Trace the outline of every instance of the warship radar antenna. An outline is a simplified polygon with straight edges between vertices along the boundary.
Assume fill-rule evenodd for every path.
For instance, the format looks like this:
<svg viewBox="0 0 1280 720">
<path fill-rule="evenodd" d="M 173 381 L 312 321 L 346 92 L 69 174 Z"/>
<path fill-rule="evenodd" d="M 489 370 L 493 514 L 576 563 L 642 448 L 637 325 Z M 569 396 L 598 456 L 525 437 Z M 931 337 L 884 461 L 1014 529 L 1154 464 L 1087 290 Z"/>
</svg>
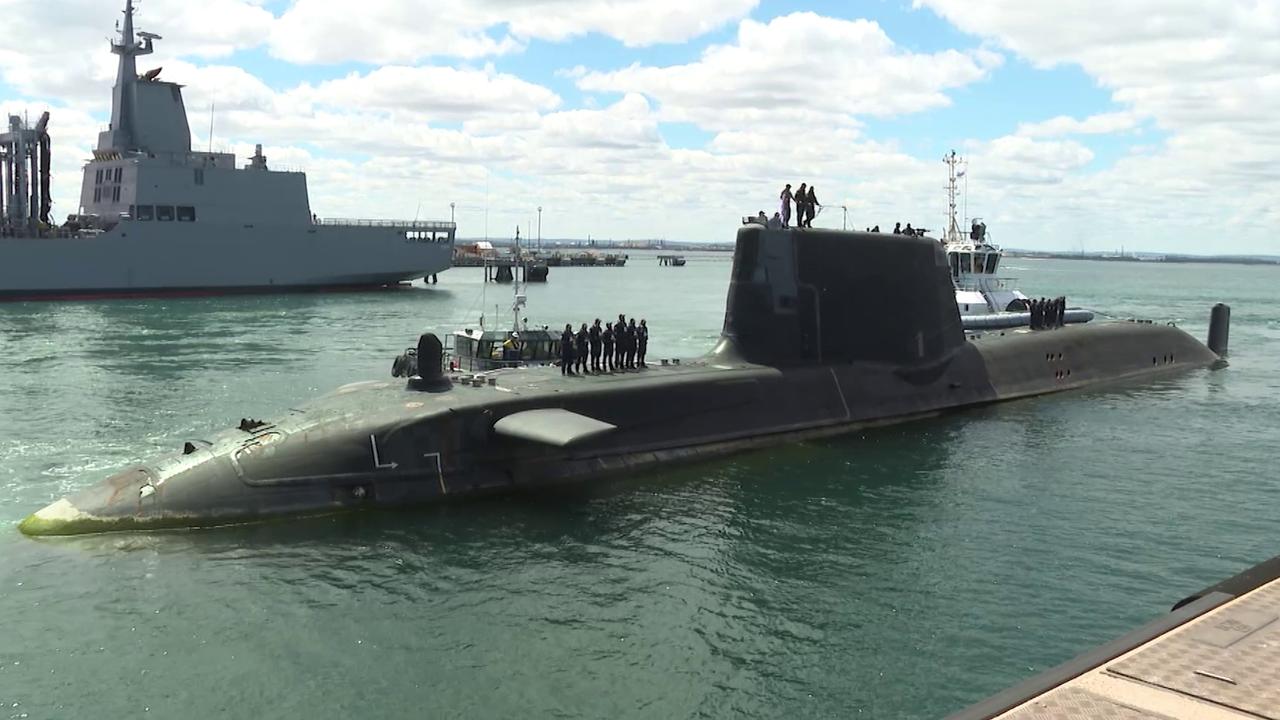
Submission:
<svg viewBox="0 0 1280 720">
<path fill-rule="evenodd" d="M 957 166 L 964 162 L 963 158 L 959 157 L 953 149 L 943 160 L 947 164 L 949 173 L 947 190 L 949 207 L 948 226 L 943 239 L 948 243 L 960 242 L 962 239 L 957 222 L 957 180 L 964 175 L 965 171 L 961 170 L 957 175 Z"/>
<path fill-rule="evenodd" d="M 138 81 L 136 58 L 153 53 L 153 41 L 161 37 L 152 33 L 138 32 L 136 39 L 134 28 L 134 0 L 125 0 L 124 21 L 120 29 L 120 41 L 111 43 L 112 53 L 120 56 L 116 86 L 113 95 L 113 106 L 110 136 L 111 149 L 130 150 L 135 145 L 133 112 L 135 85 Z"/>
</svg>

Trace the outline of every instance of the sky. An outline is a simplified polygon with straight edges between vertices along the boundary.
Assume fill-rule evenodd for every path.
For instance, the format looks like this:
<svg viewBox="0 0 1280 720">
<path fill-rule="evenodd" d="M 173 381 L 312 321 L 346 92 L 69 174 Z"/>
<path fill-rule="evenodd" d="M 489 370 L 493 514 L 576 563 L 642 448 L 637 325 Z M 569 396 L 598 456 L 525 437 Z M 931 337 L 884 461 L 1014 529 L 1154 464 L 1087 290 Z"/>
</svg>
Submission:
<svg viewBox="0 0 1280 720">
<path fill-rule="evenodd" d="M 782 184 L 812 183 L 823 209 L 815 225 L 889 228 L 897 221 L 941 231 L 947 210 L 945 154 L 954 149 L 967 160 L 960 215 L 983 218 L 994 241 L 1010 248 L 1280 254 L 1280 0 L 811 0 L 138 0 L 137 26 L 164 37 L 138 68 L 164 67 L 160 78 L 183 84 L 195 147 L 248 154 L 261 142 L 272 168 L 307 171 L 313 211 L 324 217 L 455 219 L 462 237 L 510 237 L 520 228 L 543 237 L 730 241 L 743 215 L 776 211 Z M 0 50 L 0 108 L 9 113 L 52 112 L 55 214 L 76 212 L 83 164 L 108 118 L 116 60 L 107 47 L 124 0 L 0 0 L 13 41 Z"/>
</svg>

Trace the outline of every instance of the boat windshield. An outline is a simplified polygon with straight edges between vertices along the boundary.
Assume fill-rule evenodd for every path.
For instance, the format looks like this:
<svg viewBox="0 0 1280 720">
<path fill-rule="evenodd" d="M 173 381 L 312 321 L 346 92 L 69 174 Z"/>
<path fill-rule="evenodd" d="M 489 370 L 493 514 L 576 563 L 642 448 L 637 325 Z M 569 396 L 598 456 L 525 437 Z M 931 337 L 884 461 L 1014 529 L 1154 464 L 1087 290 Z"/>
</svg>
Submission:
<svg viewBox="0 0 1280 720">
<path fill-rule="evenodd" d="M 999 253 L 991 253 L 987 256 L 986 271 L 989 274 L 996 274 L 1000 258 Z"/>
</svg>

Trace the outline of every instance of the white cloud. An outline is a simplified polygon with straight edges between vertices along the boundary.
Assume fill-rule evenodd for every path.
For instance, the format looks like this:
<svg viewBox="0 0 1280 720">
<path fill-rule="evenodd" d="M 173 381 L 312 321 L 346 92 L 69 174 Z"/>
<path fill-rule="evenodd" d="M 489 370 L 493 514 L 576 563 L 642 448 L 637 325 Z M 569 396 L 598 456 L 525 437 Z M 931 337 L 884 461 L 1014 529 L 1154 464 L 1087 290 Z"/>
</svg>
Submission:
<svg viewBox="0 0 1280 720">
<path fill-rule="evenodd" d="M 314 87 L 305 85 L 290 93 L 290 99 L 304 104 L 347 109 L 367 109 L 416 112 L 430 117 L 463 120 L 487 114 L 527 111 L 544 111 L 556 108 L 562 100 L 546 87 L 525 81 L 513 75 L 496 73 L 491 66 L 481 69 L 463 69 L 440 66 L 386 66 L 364 74 L 352 73 L 343 78 L 323 82 Z"/>
<path fill-rule="evenodd" d="M 364 0 L 356 10 L 345 0 L 296 0 L 274 25 L 271 37 L 271 51 L 284 60 L 301 63 L 330 63 L 350 61 L 381 63 L 409 63 L 430 57 L 450 56 L 476 58 L 514 52 L 533 39 L 559 41 L 589 33 L 599 33 L 633 46 L 686 41 L 746 15 L 759 0 L 534 0 L 469 0 Z"/>
<path fill-rule="evenodd" d="M 32 96 L 57 98 L 65 102 L 95 101 L 101 96 L 103 84 L 109 88 L 115 77 L 116 57 L 110 53 L 109 42 L 118 37 L 113 30 L 125 3 L 112 0 L 66 0 L 33 2 L 0 1 L 6 20 L 6 34 L 22 40 L 0 51 L 0 75 L 6 84 Z M 179 48 L 184 57 L 213 57 L 225 55 L 236 49 L 254 47 L 264 42 L 275 17 L 256 3 L 246 0 L 149 0 L 137 10 L 135 26 L 163 35 L 156 49 Z M 156 57 L 145 57 L 138 62 L 145 64 Z"/>
<path fill-rule="evenodd" d="M 1038 66 L 1076 64 L 1110 92 L 1118 108 L 1090 115 L 1049 117 L 1002 116 L 1001 125 L 1023 120 L 1007 137 L 936 137 L 899 143 L 891 122 L 883 137 L 869 137 L 865 120 L 932 110 L 942 119 L 955 91 L 993 76 L 1003 57 L 987 49 L 918 52 L 894 42 L 877 23 L 797 13 L 766 21 L 742 20 L 733 38 L 687 63 L 614 68 L 566 67 L 560 74 L 591 94 L 573 104 L 514 70 L 417 62 L 431 56 L 480 57 L 516 51 L 533 39 L 560 40 L 597 32 L 630 45 L 680 41 L 745 16 L 757 0 L 458 0 L 443 11 L 436 1 L 370 0 L 355 10 L 328 0 L 299 0 L 285 10 L 253 0 L 211 0 L 202 4 L 149 0 L 139 24 L 167 36 L 144 67 L 165 66 L 163 78 L 184 84 L 194 135 L 206 135 L 209 103 L 218 103 L 214 146 L 247 155 L 261 141 L 274 167 L 306 168 L 314 207 L 321 215 L 400 216 L 448 217 L 448 203 L 456 201 L 463 234 L 506 234 L 543 204 L 546 235 L 728 239 L 740 215 L 773 209 L 782 182 L 812 182 L 828 208 L 817 224 L 839 227 L 844 203 L 856 227 L 901 221 L 938 229 L 944 210 L 941 162 L 912 156 L 929 143 L 954 141 L 970 156 L 970 212 L 986 216 L 998 240 L 1015 245 L 1075 247 L 1086 223 L 1089 246 L 1203 251 L 1206 235 L 1239 247 L 1276 247 L 1265 231 L 1280 222 L 1280 128 L 1280 34 L 1274 2 L 1073 5 L 1067 9 L 1001 0 L 917 0 L 995 47 L 1017 52 Z M 0 72 L 33 115 L 45 107 L 32 99 L 59 97 L 53 108 L 56 214 L 71 212 L 79 196 L 80 166 L 104 121 L 116 65 L 105 44 L 118 4 L 61 0 L 14 14 L 28 44 L 0 52 Z M 308 82 L 281 84 L 209 58 L 255 46 L 301 61 L 395 60 L 389 65 L 328 78 L 324 68 L 306 70 Z M 694 148 L 675 148 L 663 140 L 683 131 L 670 121 L 691 122 L 711 136 Z M 1141 152 L 1114 146 L 1141 133 Z"/>
<path fill-rule="evenodd" d="M 857 115 L 890 116 L 945 106 L 951 103 L 944 91 L 979 81 L 1002 61 L 999 55 L 983 51 L 965 53 L 951 50 L 930 54 L 913 53 L 897 47 L 877 23 L 865 20 L 846 21 L 803 12 L 772 19 L 768 24 L 746 19 L 740 24 L 735 44 L 710 47 L 695 63 L 666 67 L 633 65 L 622 70 L 586 72 L 576 81 L 583 90 L 644 93 L 659 102 L 664 120 L 691 121 L 712 129 L 748 127 L 764 123 L 806 127 L 822 124 L 849 125 Z"/>
<path fill-rule="evenodd" d="M 972 166 L 978 169 L 984 182 L 1002 183 L 1021 186 L 1056 184 L 1061 183 L 1073 173 L 1089 164 L 1094 158 L 1094 153 L 1079 142 L 1068 140 L 1038 140 L 1015 135 L 997 138 L 989 142 L 970 144 L 968 158 Z"/>
<path fill-rule="evenodd" d="M 1060 118 L 1020 126 L 1019 135 L 1037 137 L 1124 131 L 1147 119 L 1167 137 L 1155 151 L 1131 154 L 1100 173 L 1067 175 L 1053 198 L 1060 208 L 1068 203 L 1089 220 L 1093 241 L 1104 247 L 1127 246 L 1202 252 L 1221 249 L 1224 238 L 1232 247 L 1280 252 L 1270 230 L 1280 218 L 1273 199 L 1280 194 L 1280 128 L 1272 119 L 1280 115 L 1280 4 L 1270 0 L 1137 0 L 1121 3 L 1099 0 L 1052 4 L 999 0 L 914 0 L 963 29 L 1013 51 L 1040 67 L 1075 65 L 1094 78 L 1124 110 L 1079 120 Z M 1034 230 L 1046 243 L 1063 242 L 1076 232 L 1059 221 Z M 1060 211 L 1040 213 L 1042 220 L 1061 215 Z"/>
<path fill-rule="evenodd" d="M 1113 112 L 1093 115 L 1080 120 L 1069 116 L 1058 116 L 1045 121 L 1030 123 L 1019 123 L 1015 134 L 1026 137 L 1058 137 L 1066 135 L 1079 135 L 1109 134 L 1135 129 L 1139 124 L 1139 118 L 1131 112 Z"/>
</svg>

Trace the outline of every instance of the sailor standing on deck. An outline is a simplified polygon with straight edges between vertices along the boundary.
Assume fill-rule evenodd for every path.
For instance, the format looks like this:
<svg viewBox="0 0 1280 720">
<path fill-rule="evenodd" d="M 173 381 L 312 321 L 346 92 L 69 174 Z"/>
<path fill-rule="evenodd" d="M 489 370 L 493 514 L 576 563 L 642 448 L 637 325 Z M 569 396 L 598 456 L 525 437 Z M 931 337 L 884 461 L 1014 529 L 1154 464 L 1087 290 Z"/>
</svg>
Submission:
<svg viewBox="0 0 1280 720">
<path fill-rule="evenodd" d="M 807 184 L 802 183 L 795 193 L 794 198 L 796 217 L 796 227 L 803 227 L 805 217 L 807 210 Z"/>
<path fill-rule="evenodd" d="M 647 350 L 648 332 L 647 324 L 645 319 L 641 319 L 637 332 L 637 357 L 639 367 L 643 368 L 647 367 L 645 360 Z"/>
<path fill-rule="evenodd" d="M 624 314 L 619 314 L 618 321 L 614 326 L 615 352 L 615 368 L 620 369 L 625 369 L 624 356 L 626 344 L 626 322 Z"/>
<path fill-rule="evenodd" d="M 562 375 L 575 375 L 572 366 L 574 362 L 574 343 L 575 339 L 571 324 L 566 324 L 560 342 L 560 352 Z"/>
<path fill-rule="evenodd" d="M 609 324 L 605 324 L 601 337 L 603 348 L 603 354 L 602 369 L 611 372 L 615 369 L 614 358 L 614 352 L 615 340 L 613 326 Z"/>
<path fill-rule="evenodd" d="M 638 335 L 636 322 L 633 317 L 627 326 L 626 333 L 627 340 L 626 345 L 626 369 L 637 369 L 635 364 L 637 349 Z"/>
<path fill-rule="evenodd" d="M 581 374 L 586 374 L 588 365 L 588 356 L 589 334 L 587 323 L 582 323 L 580 329 L 575 338 L 576 363 L 575 367 Z"/>
<path fill-rule="evenodd" d="M 791 215 L 791 205 L 793 198 L 791 184 L 788 183 L 780 195 L 781 205 L 781 213 L 782 227 L 785 228 L 789 226 Z"/>
<path fill-rule="evenodd" d="M 814 186 L 810 185 L 806 198 L 806 215 L 803 227 L 812 228 L 812 222 L 816 216 L 816 209 L 819 204 L 815 192 Z"/>
<path fill-rule="evenodd" d="M 601 357 L 601 336 L 602 332 L 601 325 L 601 320 L 597 317 L 589 331 L 589 338 L 591 362 L 590 365 L 592 372 L 598 372 L 602 370 L 600 361 Z"/>
</svg>

